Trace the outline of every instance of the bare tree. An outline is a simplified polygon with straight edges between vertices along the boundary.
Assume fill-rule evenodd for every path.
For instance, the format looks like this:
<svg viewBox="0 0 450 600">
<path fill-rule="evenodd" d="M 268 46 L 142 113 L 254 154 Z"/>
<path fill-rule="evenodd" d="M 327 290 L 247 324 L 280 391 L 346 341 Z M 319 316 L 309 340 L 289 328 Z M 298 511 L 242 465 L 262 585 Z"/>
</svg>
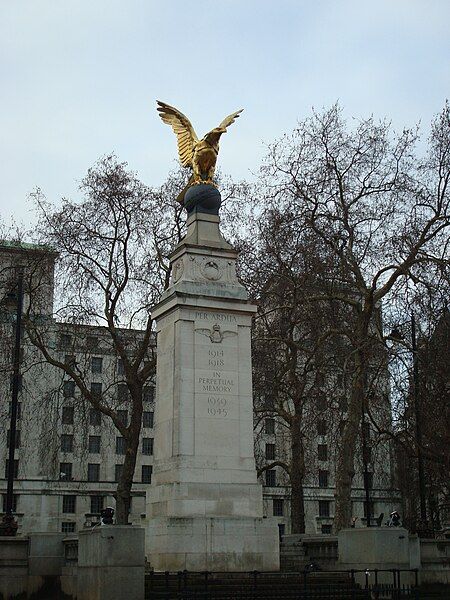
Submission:
<svg viewBox="0 0 450 600">
<path fill-rule="evenodd" d="M 315 295 L 316 301 L 331 301 L 342 306 L 347 320 L 336 325 L 351 351 L 351 368 L 349 372 L 350 398 L 337 467 L 335 526 L 337 530 L 350 525 L 351 515 L 350 495 L 354 468 L 355 451 L 362 415 L 367 411 L 373 377 L 384 351 L 384 339 L 380 314 L 382 302 L 385 310 L 390 301 L 401 294 L 407 281 L 426 264 L 448 261 L 449 196 L 448 191 L 450 156 L 450 110 L 447 104 L 433 123 L 427 155 L 422 159 L 416 155 L 417 131 L 408 130 L 395 137 L 387 123 L 378 123 L 372 118 L 361 121 L 352 129 L 347 128 L 338 105 L 301 122 L 292 134 L 273 144 L 261 170 L 260 190 L 262 215 L 275 211 L 292 215 L 291 227 L 300 232 L 307 232 L 321 243 L 333 259 L 332 273 L 333 285 Z"/>
<path fill-rule="evenodd" d="M 62 375 L 59 391 L 64 394 L 65 381 L 74 383 L 78 392 L 74 400 L 88 420 L 89 407 L 106 416 L 124 440 L 125 457 L 118 481 L 116 497 L 116 519 L 118 523 L 127 523 L 142 422 L 143 407 L 149 389 L 155 384 L 156 361 L 156 345 L 152 310 L 169 284 L 171 275 L 169 255 L 184 234 L 185 220 L 181 206 L 176 199 L 187 178 L 186 171 L 180 168 L 171 174 L 160 189 L 150 189 L 113 156 L 105 156 L 89 171 L 79 187 L 83 197 L 80 202 L 64 199 L 61 205 L 52 205 L 37 191 L 34 195 L 40 217 L 35 234 L 36 241 L 58 253 L 55 280 L 55 308 L 43 285 L 30 286 L 24 322 L 28 338 L 41 354 L 40 360 L 52 366 Z M 94 357 L 100 351 L 92 337 L 99 339 L 101 350 L 110 364 L 107 376 L 101 386 L 92 383 L 91 368 Z M 219 177 L 224 189 L 225 221 L 232 221 L 233 208 L 226 208 L 236 194 L 234 183 Z M 124 408 L 129 414 L 129 421 L 123 420 Z M 46 318 L 36 318 L 44 313 Z"/>
<path fill-rule="evenodd" d="M 450 500 L 450 484 L 448 475 L 450 467 L 449 436 L 450 415 L 449 410 L 449 391 L 450 373 L 447 359 L 450 345 L 450 320 L 448 308 L 449 282 L 448 265 L 437 265 L 417 276 L 409 295 L 402 300 L 403 318 L 396 319 L 388 344 L 391 355 L 391 367 L 395 406 L 397 413 L 397 425 L 394 435 L 398 458 L 398 483 L 402 493 L 404 521 L 412 531 L 422 528 L 438 530 L 448 519 Z M 425 506 L 427 522 L 422 522 L 422 513 Z M 413 317 L 415 326 L 413 332 L 410 325 Z"/>
<path fill-rule="evenodd" d="M 35 305 L 39 300 L 39 293 L 30 294 L 30 301 L 24 321 L 29 339 L 40 351 L 45 361 L 65 374 L 78 388 L 81 400 L 109 418 L 125 441 L 125 457 L 117 488 L 117 523 L 127 523 L 143 410 L 143 394 L 147 383 L 155 374 L 156 354 L 151 311 L 169 282 L 170 273 L 167 255 L 182 235 L 181 207 L 171 200 L 176 197 L 171 188 L 177 184 L 170 181 L 157 192 L 150 190 L 112 156 L 107 156 L 90 169 L 80 188 L 84 198 L 78 203 L 65 199 L 60 207 L 53 206 L 44 200 L 38 191 L 35 195 L 40 214 L 36 239 L 50 246 L 59 253 L 56 269 L 56 293 L 57 305 L 51 320 L 36 319 Z M 89 347 L 89 329 L 91 325 L 98 326 L 111 354 L 120 361 L 120 367 L 102 391 L 91 387 L 89 377 L 89 361 L 94 349 Z M 124 422 L 119 412 L 125 402 L 130 411 L 129 423 Z M 82 358 L 73 360 L 80 351 L 84 352 Z M 64 339 L 65 348 L 61 348 L 61 334 Z M 67 354 L 61 357 L 61 349 Z"/>
<path fill-rule="evenodd" d="M 316 296 L 329 286 L 330 256 L 312 237 L 297 229 L 296 215 L 272 210 L 252 226 L 254 245 L 249 244 L 242 259 L 241 272 L 258 306 L 253 333 L 254 407 L 257 433 L 266 418 L 275 418 L 279 431 L 286 431 L 286 436 L 277 436 L 282 440 L 286 437 L 289 448 L 277 447 L 277 457 L 261 457 L 258 470 L 259 474 L 279 466 L 284 472 L 291 489 L 291 526 L 294 533 L 305 533 L 304 485 L 312 481 L 316 486 L 318 473 L 317 434 L 332 436 L 333 414 L 335 424 L 341 421 L 342 409 L 331 402 L 341 392 L 343 363 L 345 356 L 341 353 L 342 365 L 335 360 L 336 346 L 339 342 L 336 332 L 337 311 L 331 302 L 317 301 Z"/>
</svg>

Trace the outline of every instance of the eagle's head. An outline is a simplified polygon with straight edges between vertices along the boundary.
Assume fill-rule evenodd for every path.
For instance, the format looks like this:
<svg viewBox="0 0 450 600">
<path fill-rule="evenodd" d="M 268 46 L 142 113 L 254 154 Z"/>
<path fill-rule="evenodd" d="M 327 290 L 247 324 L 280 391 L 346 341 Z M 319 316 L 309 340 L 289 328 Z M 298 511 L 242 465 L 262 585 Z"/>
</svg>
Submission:
<svg viewBox="0 0 450 600">
<path fill-rule="evenodd" d="M 215 145 L 219 142 L 220 136 L 224 133 L 226 133 L 226 128 L 222 127 L 216 127 L 207 134 L 204 136 L 204 140 L 208 143 L 214 146 Z"/>
</svg>

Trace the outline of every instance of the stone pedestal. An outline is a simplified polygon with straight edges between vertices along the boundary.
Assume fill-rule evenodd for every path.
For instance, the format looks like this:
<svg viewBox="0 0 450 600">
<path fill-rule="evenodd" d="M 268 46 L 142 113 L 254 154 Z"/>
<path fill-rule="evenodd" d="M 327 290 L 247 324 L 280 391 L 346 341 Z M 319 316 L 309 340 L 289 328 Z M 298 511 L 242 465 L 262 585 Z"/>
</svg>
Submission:
<svg viewBox="0 0 450 600">
<path fill-rule="evenodd" d="M 19 598 L 26 598 L 28 590 L 28 562 L 29 538 L 25 537 L 0 536 L 0 599 Z"/>
<path fill-rule="evenodd" d="M 235 264 L 237 253 L 220 235 L 218 216 L 197 212 L 189 216 L 187 234 L 171 257 L 173 272 L 172 283 L 153 313 L 157 321 L 158 349 L 157 374 L 157 404 L 155 418 L 154 475 L 152 486 L 148 489 L 147 512 L 147 553 L 150 564 L 157 570 L 217 570 L 228 571 L 260 569 L 275 570 L 279 568 L 278 533 L 276 523 L 262 517 L 262 487 L 257 481 L 254 457 L 250 330 L 255 307 L 248 302 L 247 293 L 236 277 Z"/>
<path fill-rule="evenodd" d="M 53 532 L 48 532 L 38 533 L 29 534 L 30 543 L 29 552 L 29 574 L 33 576 L 59 576 L 64 562 L 64 553 L 63 540 L 68 534 Z"/>
<path fill-rule="evenodd" d="M 375 570 L 410 569 L 420 568 L 420 556 L 419 541 L 416 535 L 411 535 L 405 528 L 383 527 L 372 527 L 368 528 L 353 528 L 341 530 L 338 534 L 338 569 L 368 569 L 371 573 Z M 392 575 L 388 573 L 379 573 L 378 583 L 392 583 Z M 403 583 L 413 583 L 414 574 L 404 574 L 406 578 Z M 364 574 L 359 574 L 362 583 Z"/>
<path fill-rule="evenodd" d="M 144 596 L 144 529 L 140 527 L 112 525 L 83 530 L 79 532 L 77 591 L 77 600 L 142 600 Z"/>
</svg>

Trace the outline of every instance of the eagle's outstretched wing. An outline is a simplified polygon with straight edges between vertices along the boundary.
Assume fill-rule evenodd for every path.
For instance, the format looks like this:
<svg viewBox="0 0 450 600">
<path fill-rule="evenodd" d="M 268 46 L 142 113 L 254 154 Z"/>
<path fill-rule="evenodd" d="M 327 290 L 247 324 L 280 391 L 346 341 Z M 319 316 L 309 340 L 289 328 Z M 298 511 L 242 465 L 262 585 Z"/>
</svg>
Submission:
<svg viewBox="0 0 450 600">
<path fill-rule="evenodd" d="M 242 114 L 243 109 L 241 109 L 233 113 L 228 116 L 220 123 L 219 127 L 221 128 L 225 128 L 225 129 L 229 126 L 234 123 L 234 122 L 239 116 L 241 112 Z"/>
<path fill-rule="evenodd" d="M 170 125 L 177 137 L 179 156 L 181 162 L 184 167 L 192 166 L 193 148 L 194 145 L 198 140 L 197 136 L 189 120 L 185 115 L 175 108 L 161 101 L 157 101 L 158 107 L 157 109 L 163 122 Z"/>
<path fill-rule="evenodd" d="M 211 336 L 211 330 L 206 328 L 196 328 L 195 331 L 200 334 L 209 337 Z"/>
<path fill-rule="evenodd" d="M 233 335 L 237 335 L 237 333 L 232 331 L 227 330 L 227 331 L 222 332 L 222 338 L 224 339 L 228 337 L 232 337 Z"/>
</svg>

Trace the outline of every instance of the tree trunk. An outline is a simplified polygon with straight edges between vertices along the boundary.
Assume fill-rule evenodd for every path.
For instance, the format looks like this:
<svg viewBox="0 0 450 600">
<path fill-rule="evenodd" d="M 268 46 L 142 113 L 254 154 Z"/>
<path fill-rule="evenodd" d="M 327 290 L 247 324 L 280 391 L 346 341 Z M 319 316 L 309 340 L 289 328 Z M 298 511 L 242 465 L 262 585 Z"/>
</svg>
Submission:
<svg viewBox="0 0 450 600">
<path fill-rule="evenodd" d="M 136 440 L 132 439 L 126 441 L 126 451 L 122 471 L 118 482 L 116 496 L 116 524 L 120 525 L 124 525 L 128 524 L 128 520 L 131 500 L 131 491 L 136 462 L 139 438 Z"/>
<path fill-rule="evenodd" d="M 120 525 L 124 525 L 128 524 L 131 500 L 131 491 L 135 469 L 141 428 L 143 407 L 142 404 L 142 390 L 137 385 L 131 392 L 134 397 L 133 399 L 132 412 L 126 440 L 126 452 L 121 475 L 118 482 L 116 497 L 116 524 Z"/>
<path fill-rule="evenodd" d="M 352 515 L 351 492 L 354 469 L 355 448 L 360 426 L 364 395 L 365 394 L 366 368 L 362 352 L 355 352 L 355 365 L 356 369 L 352 384 L 351 397 L 348 409 L 348 418 L 343 433 L 339 450 L 336 470 L 335 511 L 334 527 L 336 532 L 343 528 L 350 527 Z"/>
<path fill-rule="evenodd" d="M 299 417 L 298 416 L 293 419 L 291 430 L 291 451 L 292 455 L 290 472 L 291 494 L 291 521 L 292 533 L 305 533 L 305 518 L 304 495 L 303 487 L 304 473 L 304 456 Z"/>
</svg>

